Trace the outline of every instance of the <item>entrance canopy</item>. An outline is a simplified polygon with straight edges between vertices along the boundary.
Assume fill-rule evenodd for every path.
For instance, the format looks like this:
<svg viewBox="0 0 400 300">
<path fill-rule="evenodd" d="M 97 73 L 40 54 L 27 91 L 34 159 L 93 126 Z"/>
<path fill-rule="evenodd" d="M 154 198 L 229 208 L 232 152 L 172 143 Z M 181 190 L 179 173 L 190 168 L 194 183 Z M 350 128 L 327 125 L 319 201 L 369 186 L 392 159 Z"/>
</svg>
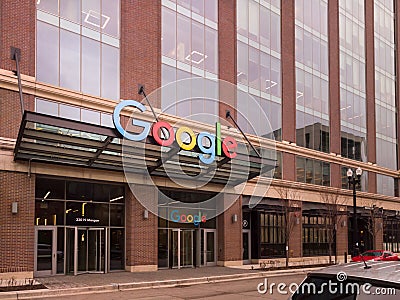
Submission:
<svg viewBox="0 0 400 300">
<path fill-rule="evenodd" d="M 131 172 L 140 174 L 146 172 L 152 176 L 168 177 L 172 179 L 182 177 L 182 170 L 188 176 L 196 176 L 202 171 L 207 182 L 221 184 L 236 185 L 258 176 L 275 168 L 275 160 L 263 158 L 253 155 L 247 149 L 248 145 L 238 144 L 237 155 L 233 160 L 226 157 L 217 157 L 214 165 L 204 165 L 199 162 L 200 151 L 184 151 L 174 144 L 169 147 L 159 146 L 150 135 L 144 141 L 123 143 L 122 137 L 115 128 L 105 127 L 38 113 L 26 111 L 22 120 L 14 152 L 14 159 L 75 166 L 107 170 Z"/>
</svg>

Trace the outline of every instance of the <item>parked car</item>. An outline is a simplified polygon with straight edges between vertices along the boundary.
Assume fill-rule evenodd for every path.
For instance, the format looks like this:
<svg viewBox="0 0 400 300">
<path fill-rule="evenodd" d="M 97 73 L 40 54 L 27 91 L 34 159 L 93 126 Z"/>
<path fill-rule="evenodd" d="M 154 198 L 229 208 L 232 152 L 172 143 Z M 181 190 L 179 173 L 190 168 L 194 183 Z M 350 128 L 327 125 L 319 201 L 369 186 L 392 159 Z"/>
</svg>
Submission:
<svg viewBox="0 0 400 300">
<path fill-rule="evenodd" d="M 362 257 L 364 261 L 374 260 L 375 261 L 398 261 L 400 260 L 397 254 L 395 254 L 389 251 L 379 250 L 370 250 L 365 252 L 360 255 L 353 257 L 352 260 L 354 262 L 358 262 L 362 261 Z"/>
<path fill-rule="evenodd" d="M 310 273 L 306 277 L 289 299 L 290 300 L 352 300 L 392 300 L 399 299 L 400 295 L 400 263 L 393 261 L 375 261 L 371 260 L 366 262 L 354 262 L 332 266 Z"/>
</svg>

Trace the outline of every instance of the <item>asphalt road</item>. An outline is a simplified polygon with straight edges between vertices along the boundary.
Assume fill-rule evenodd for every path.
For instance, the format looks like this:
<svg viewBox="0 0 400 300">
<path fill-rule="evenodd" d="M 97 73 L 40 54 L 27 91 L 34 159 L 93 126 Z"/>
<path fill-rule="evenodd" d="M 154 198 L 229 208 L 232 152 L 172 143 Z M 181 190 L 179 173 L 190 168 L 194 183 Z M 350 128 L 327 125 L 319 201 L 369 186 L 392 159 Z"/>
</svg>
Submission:
<svg viewBox="0 0 400 300">
<path fill-rule="evenodd" d="M 288 299 L 290 293 L 288 288 L 285 289 L 289 294 L 282 294 L 278 292 L 277 287 L 278 283 L 284 283 L 288 286 L 293 283 L 299 284 L 305 276 L 303 275 L 285 275 L 287 276 L 271 277 L 267 278 L 268 291 L 264 294 L 260 294 L 257 290 L 258 285 L 265 282 L 265 278 L 231 281 L 216 283 L 198 284 L 185 286 L 165 288 L 156 288 L 137 290 L 102 293 L 85 294 L 72 296 L 57 296 L 57 299 L 64 300 L 111 300 L 152 299 L 166 300 L 175 299 L 179 300 L 188 299 L 211 299 L 215 300 L 222 299 L 270 299 L 279 300 Z M 260 285 L 260 289 L 264 289 L 264 285 Z M 272 285 L 272 295 L 270 292 Z M 48 299 L 55 299 L 53 298 L 45 298 Z"/>
</svg>

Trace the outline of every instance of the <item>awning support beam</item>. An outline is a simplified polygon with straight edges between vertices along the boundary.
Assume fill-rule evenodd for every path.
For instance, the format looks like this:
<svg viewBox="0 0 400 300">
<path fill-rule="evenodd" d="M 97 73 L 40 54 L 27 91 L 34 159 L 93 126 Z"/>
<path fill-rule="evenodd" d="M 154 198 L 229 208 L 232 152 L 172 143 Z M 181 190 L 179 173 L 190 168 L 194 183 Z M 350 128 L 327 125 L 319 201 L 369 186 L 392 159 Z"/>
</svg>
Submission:
<svg viewBox="0 0 400 300">
<path fill-rule="evenodd" d="M 24 114 L 24 104 L 23 97 L 21 80 L 20 65 L 19 65 L 21 54 L 21 49 L 13 47 L 10 47 L 10 56 L 11 60 L 15 60 L 16 62 L 16 71 L 13 71 L 13 73 L 17 76 L 18 82 L 19 95 L 20 101 L 21 111 L 22 117 Z"/>
<path fill-rule="evenodd" d="M 251 142 L 247 137 L 246 135 L 234 119 L 231 115 L 230 111 L 228 109 L 226 112 L 226 118 L 230 118 L 236 127 L 237 128 L 238 128 L 242 135 L 248 143 L 252 148 L 258 157 L 261 158 L 261 156 L 257 150 Z"/>
</svg>

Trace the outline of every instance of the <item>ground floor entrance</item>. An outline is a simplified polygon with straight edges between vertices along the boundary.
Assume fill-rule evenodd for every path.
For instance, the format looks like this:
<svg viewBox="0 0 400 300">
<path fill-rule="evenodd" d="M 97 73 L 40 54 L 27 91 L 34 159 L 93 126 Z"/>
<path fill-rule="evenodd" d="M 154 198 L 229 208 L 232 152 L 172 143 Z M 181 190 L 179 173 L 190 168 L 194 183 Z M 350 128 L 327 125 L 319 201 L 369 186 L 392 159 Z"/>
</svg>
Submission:
<svg viewBox="0 0 400 300">
<path fill-rule="evenodd" d="M 103 228 L 92 228 L 68 227 L 66 230 L 66 273 L 75 275 L 85 273 L 105 273 L 105 268 L 107 255 L 106 251 L 107 247 L 107 231 Z"/>
<path fill-rule="evenodd" d="M 216 229 L 189 229 L 175 228 L 173 229 L 159 229 L 158 264 L 160 268 L 182 268 L 204 266 L 211 266 L 216 265 Z"/>
<path fill-rule="evenodd" d="M 77 227 L 35 226 L 35 276 L 45 276 L 59 274 L 65 274 L 76 275 L 86 273 L 104 273 L 111 269 L 109 267 L 109 260 L 115 258 L 115 253 L 111 253 L 113 248 L 109 246 L 110 237 L 109 237 L 111 230 L 103 227 Z"/>
</svg>

